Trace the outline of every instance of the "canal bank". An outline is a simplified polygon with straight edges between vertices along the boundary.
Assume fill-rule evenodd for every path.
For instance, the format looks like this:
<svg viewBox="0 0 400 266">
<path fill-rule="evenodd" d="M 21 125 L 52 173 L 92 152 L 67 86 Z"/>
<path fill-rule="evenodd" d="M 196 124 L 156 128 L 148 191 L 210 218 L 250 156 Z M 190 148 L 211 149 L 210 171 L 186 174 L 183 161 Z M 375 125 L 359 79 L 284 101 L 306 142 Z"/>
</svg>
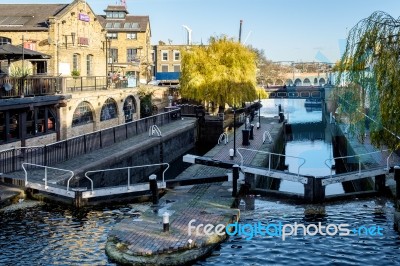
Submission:
<svg viewBox="0 0 400 266">
<path fill-rule="evenodd" d="M 161 198 L 158 204 L 149 209 L 138 219 L 126 219 L 117 224 L 109 234 L 106 246 L 106 253 L 113 260 L 121 264 L 132 265 L 181 265 L 198 260 L 206 256 L 228 238 L 226 234 L 218 235 L 211 229 L 222 223 L 223 227 L 239 220 L 240 212 L 237 208 L 237 199 L 232 195 L 233 185 L 231 181 L 210 183 L 214 177 L 231 175 L 231 170 L 218 167 L 194 164 L 177 176 L 175 181 L 203 179 L 204 184 L 189 186 L 179 186 L 167 191 L 166 195 Z M 216 146 L 203 156 L 215 162 L 224 162 L 228 164 L 240 164 L 242 158 L 238 155 L 231 159 L 229 155 L 229 150 L 236 146 L 236 148 L 261 149 L 269 151 L 274 148 L 274 141 L 271 143 L 263 141 L 263 133 L 268 129 L 273 140 L 279 139 L 283 129 L 283 123 L 277 123 L 277 118 L 260 118 L 261 124 L 260 129 L 254 129 L 253 138 L 248 145 L 243 145 L 243 133 L 244 125 L 236 130 L 236 138 L 232 137 L 233 131 L 228 136 L 229 141 L 225 144 L 221 144 Z M 246 155 L 243 159 L 248 163 L 264 164 L 264 161 L 257 157 L 256 153 Z M 207 230 L 214 232 L 208 234 L 196 234 L 196 227 L 202 228 L 207 224 L 211 224 Z M 163 216 L 169 213 L 169 231 L 164 233 Z M 236 144 L 232 143 L 235 138 Z"/>
</svg>

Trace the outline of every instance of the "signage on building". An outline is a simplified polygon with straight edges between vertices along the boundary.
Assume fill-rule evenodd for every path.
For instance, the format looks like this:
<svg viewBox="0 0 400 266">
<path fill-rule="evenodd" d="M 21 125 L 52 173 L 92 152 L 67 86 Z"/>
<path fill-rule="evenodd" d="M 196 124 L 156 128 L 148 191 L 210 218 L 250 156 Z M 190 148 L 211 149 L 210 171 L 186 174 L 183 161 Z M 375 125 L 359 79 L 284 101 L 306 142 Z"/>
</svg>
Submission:
<svg viewBox="0 0 400 266">
<path fill-rule="evenodd" d="M 36 50 L 36 44 L 35 42 L 31 42 L 27 41 L 29 42 L 24 42 L 24 45 L 23 45 L 25 49 Z"/>
<path fill-rule="evenodd" d="M 78 40 L 78 44 L 83 45 L 89 45 L 89 39 L 84 37 L 79 37 Z"/>
<path fill-rule="evenodd" d="M 79 20 L 87 22 L 91 21 L 90 20 L 90 19 L 89 15 L 81 13 L 79 13 Z"/>
</svg>

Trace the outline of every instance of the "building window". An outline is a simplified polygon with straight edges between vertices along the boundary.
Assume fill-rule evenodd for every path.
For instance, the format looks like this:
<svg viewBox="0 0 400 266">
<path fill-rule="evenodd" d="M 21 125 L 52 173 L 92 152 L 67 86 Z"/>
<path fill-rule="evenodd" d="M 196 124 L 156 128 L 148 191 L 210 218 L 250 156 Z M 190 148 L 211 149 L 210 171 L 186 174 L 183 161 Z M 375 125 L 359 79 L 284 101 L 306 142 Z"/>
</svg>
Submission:
<svg viewBox="0 0 400 266">
<path fill-rule="evenodd" d="M 127 49 L 127 62 L 131 62 L 136 61 L 137 57 L 137 49 Z"/>
<path fill-rule="evenodd" d="M 118 34 L 116 33 L 107 33 L 107 38 L 110 39 L 118 39 Z"/>
<path fill-rule="evenodd" d="M 93 55 L 87 55 L 87 76 L 92 76 L 93 74 Z"/>
<path fill-rule="evenodd" d="M 73 70 L 75 70 L 79 71 L 80 69 L 80 55 L 76 53 L 74 54 L 73 55 Z"/>
<path fill-rule="evenodd" d="M 180 59 L 180 52 L 178 51 L 174 51 L 174 61 L 179 61 Z"/>
<path fill-rule="evenodd" d="M 119 18 L 125 18 L 125 12 L 119 12 L 119 16 L 118 14 Z"/>
<path fill-rule="evenodd" d="M 51 133 L 55 132 L 56 126 L 56 121 L 55 117 L 56 117 L 55 113 L 50 109 L 46 107 L 38 107 L 33 110 L 28 111 L 26 119 L 26 130 L 27 136 L 33 136 L 37 134 L 42 134 Z"/>
<path fill-rule="evenodd" d="M 106 12 L 106 17 L 108 18 L 112 18 L 113 13 L 112 15 L 113 12 Z"/>
<path fill-rule="evenodd" d="M 161 52 L 162 54 L 162 61 L 168 61 L 168 51 L 163 51 Z"/>
<path fill-rule="evenodd" d="M 102 107 L 101 112 L 100 121 L 103 121 L 113 119 L 117 117 L 117 105 L 115 101 L 111 98 L 108 98 Z"/>
<path fill-rule="evenodd" d="M 81 102 L 77 107 L 74 112 L 72 122 L 72 127 L 83 125 L 90 123 L 93 123 L 93 113 L 91 105 L 88 102 L 84 101 L 85 102 Z"/>
<path fill-rule="evenodd" d="M 161 72 L 168 72 L 168 65 L 161 65 Z"/>
<path fill-rule="evenodd" d="M 1 37 L 0 35 L 0 45 L 7 44 L 9 44 L 7 43 L 11 44 L 11 39 L 6 37 Z"/>
<path fill-rule="evenodd" d="M 127 39 L 132 39 L 136 40 L 137 38 L 137 34 L 135 33 L 127 33 Z"/>
<path fill-rule="evenodd" d="M 108 22 L 108 24 L 107 22 L 105 28 L 112 28 L 112 23 Z"/>
<path fill-rule="evenodd" d="M 174 72 L 180 72 L 181 70 L 181 66 L 179 65 L 174 65 L 173 68 L 174 68 Z"/>
<path fill-rule="evenodd" d="M 121 23 L 117 22 L 115 24 L 114 22 L 113 28 L 120 28 L 121 27 Z"/>
<path fill-rule="evenodd" d="M 114 48 L 111 48 L 110 51 L 110 59 L 111 59 L 109 63 L 114 63 L 118 62 L 118 49 Z"/>
</svg>

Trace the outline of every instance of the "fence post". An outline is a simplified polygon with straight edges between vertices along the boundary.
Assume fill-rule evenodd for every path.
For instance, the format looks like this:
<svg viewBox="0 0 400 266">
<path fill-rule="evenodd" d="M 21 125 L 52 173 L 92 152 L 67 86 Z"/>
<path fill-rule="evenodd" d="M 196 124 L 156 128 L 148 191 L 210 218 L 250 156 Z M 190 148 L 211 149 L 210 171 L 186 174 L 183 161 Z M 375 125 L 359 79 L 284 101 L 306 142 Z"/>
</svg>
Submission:
<svg viewBox="0 0 400 266">
<path fill-rule="evenodd" d="M 100 144 L 100 148 L 102 148 L 102 130 L 99 131 L 100 139 L 99 137 Z"/>
<path fill-rule="evenodd" d="M 12 155 L 12 170 L 13 172 L 16 171 L 16 148 L 14 147 Z"/>
<path fill-rule="evenodd" d="M 116 143 L 116 136 L 115 131 L 115 127 L 113 127 L 113 142 Z"/>
<path fill-rule="evenodd" d="M 70 158 L 69 157 L 68 150 L 68 140 L 65 140 L 64 144 L 65 142 L 65 151 L 66 159 Z"/>
<path fill-rule="evenodd" d="M 312 176 L 306 176 L 307 180 L 307 184 L 304 184 L 304 200 L 307 202 L 313 202 L 314 200 L 314 177 Z"/>
<path fill-rule="evenodd" d="M 83 137 L 84 150 L 84 154 L 86 154 L 87 150 L 87 147 L 86 134 L 84 134 Z"/>
<path fill-rule="evenodd" d="M 234 166 L 233 164 L 232 173 L 232 182 L 233 188 L 232 193 L 232 197 L 236 197 L 237 195 L 237 183 L 239 182 L 237 182 L 239 178 L 239 165 L 235 164 Z"/>
<path fill-rule="evenodd" d="M 47 166 L 47 145 L 45 145 L 44 148 L 44 153 L 43 151 L 44 157 L 44 166 Z"/>
</svg>

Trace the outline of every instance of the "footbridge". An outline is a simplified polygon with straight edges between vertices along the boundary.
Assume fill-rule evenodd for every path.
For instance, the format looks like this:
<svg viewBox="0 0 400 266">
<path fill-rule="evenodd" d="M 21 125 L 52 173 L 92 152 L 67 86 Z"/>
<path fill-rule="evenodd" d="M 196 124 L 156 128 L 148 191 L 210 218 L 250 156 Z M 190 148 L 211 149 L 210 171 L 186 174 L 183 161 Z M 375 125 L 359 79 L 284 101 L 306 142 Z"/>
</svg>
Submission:
<svg viewBox="0 0 400 266">
<path fill-rule="evenodd" d="M 272 86 L 270 87 L 264 87 L 264 88 L 268 95 L 268 98 L 272 99 L 277 98 L 286 98 L 309 99 L 325 99 L 325 93 L 326 87 L 324 86 Z"/>
</svg>

